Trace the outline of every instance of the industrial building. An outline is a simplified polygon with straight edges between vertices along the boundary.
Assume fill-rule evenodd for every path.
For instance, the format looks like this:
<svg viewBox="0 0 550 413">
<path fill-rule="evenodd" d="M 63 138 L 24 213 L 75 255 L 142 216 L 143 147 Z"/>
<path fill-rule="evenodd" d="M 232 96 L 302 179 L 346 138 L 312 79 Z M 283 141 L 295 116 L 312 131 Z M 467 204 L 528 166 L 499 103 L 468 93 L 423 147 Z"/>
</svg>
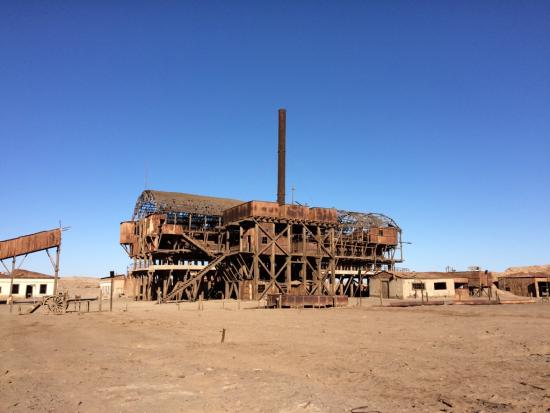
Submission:
<svg viewBox="0 0 550 413">
<path fill-rule="evenodd" d="M 120 228 L 120 243 L 132 260 L 126 285 L 126 294 L 141 300 L 190 300 L 216 298 L 263 299 L 266 294 L 352 296 L 363 294 L 363 278 L 376 271 L 393 270 L 396 263 L 402 261 L 401 229 L 392 219 L 382 214 L 355 212 L 285 203 L 286 111 L 282 108 L 279 112 L 279 141 L 277 202 L 238 200 L 180 193 L 145 190 L 138 198 L 131 221 L 122 222 Z"/>
<path fill-rule="evenodd" d="M 498 285 L 499 289 L 510 292 L 515 295 L 535 298 L 542 297 L 550 298 L 550 272 L 531 272 L 529 273 L 508 273 L 498 278 Z"/>
</svg>

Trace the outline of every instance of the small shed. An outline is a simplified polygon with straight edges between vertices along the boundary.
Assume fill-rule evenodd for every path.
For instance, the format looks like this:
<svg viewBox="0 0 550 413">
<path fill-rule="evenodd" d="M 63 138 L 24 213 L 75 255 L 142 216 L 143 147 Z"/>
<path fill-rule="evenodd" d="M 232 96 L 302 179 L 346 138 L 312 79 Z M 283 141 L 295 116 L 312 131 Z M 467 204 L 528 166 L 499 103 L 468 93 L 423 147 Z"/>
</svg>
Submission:
<svg viewBox="0 0 550 413">
<path fill-rule="evenodd" d="M 54 290 L 55 277 L 42 273 L 21 269 L 15 269 L 13 272 L 13 282 L 11 294 L 14 299 L 31 298 L 41 297 L 53 294 Z M 7 300 L 10 295 L 11 275 L 3 273 L 0 273 L 0 300 Z"/>
<path fill-rule="evenodd" d="M 115 275 L 113 281 L 113 296 L 118 297 L 124 295 L 124 291 L 126 279 L 126 275 Z M 107 276 L 100 279 L 100 286 L 101 292 L 103 297 L 109 297 L 111 293 L 111 277 Z"/>
</svg>

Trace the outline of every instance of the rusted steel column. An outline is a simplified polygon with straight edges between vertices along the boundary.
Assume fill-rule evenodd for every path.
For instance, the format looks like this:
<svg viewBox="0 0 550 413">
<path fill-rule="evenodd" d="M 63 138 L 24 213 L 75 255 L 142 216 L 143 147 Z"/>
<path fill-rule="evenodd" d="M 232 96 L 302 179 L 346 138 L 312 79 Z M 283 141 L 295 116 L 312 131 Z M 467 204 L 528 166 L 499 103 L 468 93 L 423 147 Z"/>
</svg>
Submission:
<svg viewBox="0 0 550 413">
<path fill-rule="evenodd" d="M 285 175 L 286 145 L 286 109 L 279 109 L 278 113 L 279 115 L 278 142 L 278 184 L 277 201 L 279 205 L 285 205 Z"/>
</svg>

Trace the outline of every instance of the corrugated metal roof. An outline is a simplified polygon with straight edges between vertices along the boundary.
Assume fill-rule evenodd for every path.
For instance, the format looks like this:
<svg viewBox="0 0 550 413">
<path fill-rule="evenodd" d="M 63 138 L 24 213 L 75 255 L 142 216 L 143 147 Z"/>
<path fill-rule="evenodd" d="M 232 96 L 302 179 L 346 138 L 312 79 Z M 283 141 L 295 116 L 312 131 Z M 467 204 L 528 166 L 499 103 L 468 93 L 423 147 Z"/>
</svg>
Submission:
<svg viewBox="0 0 550 413">
<path fill-rule="evenodd" d="M 243 201 L 232 199 L 173 192 L 168 192 L 153 190 L 144 190 L 138 199 L 134 211 L 133 219 L 140 219 L 153 213 L 179 212 L 197 214 L 221 216 L 224 210 L 243 203 Z"/>
</svg>

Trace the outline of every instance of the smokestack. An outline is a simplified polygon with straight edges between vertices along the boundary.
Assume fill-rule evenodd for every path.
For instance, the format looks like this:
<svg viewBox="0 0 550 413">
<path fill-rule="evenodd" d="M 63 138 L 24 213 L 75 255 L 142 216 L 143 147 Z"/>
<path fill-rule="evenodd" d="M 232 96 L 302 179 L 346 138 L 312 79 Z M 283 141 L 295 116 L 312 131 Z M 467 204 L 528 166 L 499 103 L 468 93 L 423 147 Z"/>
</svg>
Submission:
<svg viewBox="0 0 550 413">
<path fill-rule="evenodd" d="M 277 201 L 279 205 L 285 205 L 285 178 L 286 142 L 286 109 L 279 109 L 278 113 L 279 115 L 278 142 L 278 180 Z"/>
</svg>

